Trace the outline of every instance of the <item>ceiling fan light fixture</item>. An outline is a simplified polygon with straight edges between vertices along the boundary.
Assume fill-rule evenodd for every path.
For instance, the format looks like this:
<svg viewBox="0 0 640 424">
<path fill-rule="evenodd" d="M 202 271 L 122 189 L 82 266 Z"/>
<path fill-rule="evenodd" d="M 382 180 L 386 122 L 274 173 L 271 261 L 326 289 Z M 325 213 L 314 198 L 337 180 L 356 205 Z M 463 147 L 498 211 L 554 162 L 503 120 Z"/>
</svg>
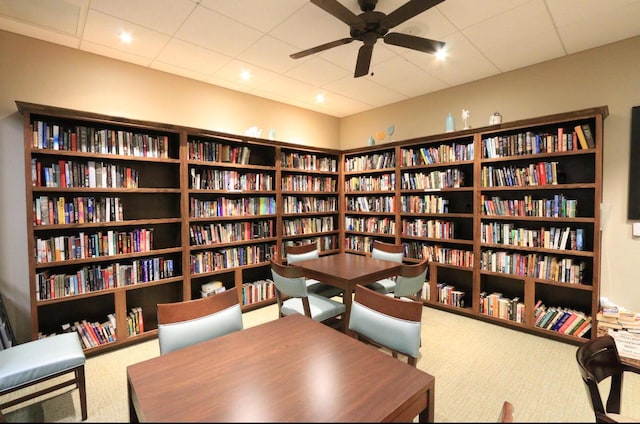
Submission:
<svg viewBox="0 0 640 424">
<path fill-rule="evenodd" d="M 369 74 L 373 47 L 378 39 L 382 38 L 385 43 L 422 52 L 434 54 L 445 45 L 442 42 L 399 32 L 387 32 L 391 29 L 405 22 L 444 1 L 445 0 L 409 0 L 404 4 L 388 14 L 374 10 L 378 0 L 357 0 L 362 13 L 357 15 L 337 0 L 310 0 L 312 4 L 322 9 L 349 26 L 350 37 L 337 40 L 291 54 L 290 58 L 297 59 L 349 43 L 356 40 L 363 43 L 359 50 L 354 75 L 354 79 Z"/>
</svg>

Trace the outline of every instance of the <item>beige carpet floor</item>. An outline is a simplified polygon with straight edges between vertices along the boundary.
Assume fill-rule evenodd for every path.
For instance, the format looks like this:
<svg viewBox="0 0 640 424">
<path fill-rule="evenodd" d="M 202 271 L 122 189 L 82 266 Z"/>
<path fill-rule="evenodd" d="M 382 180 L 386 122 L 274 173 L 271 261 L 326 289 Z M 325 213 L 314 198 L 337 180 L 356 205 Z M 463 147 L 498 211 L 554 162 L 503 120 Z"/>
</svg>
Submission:
<svg viewBox="0 0 640 424">
<path fill-rule="evenodd" d="M 435 406 L 435 418 L 437 422 L 496 422 L 503 400 L 510 400 L 515 405 L 515 420 L 521 422 L 594 422 L 593 417 L 575 360 L 576 346 L 547 339 L 434 309 L 425 307 L 423 314 L 422 356 L 417 366 L 436 377 Z M 159 355 L 158 343 L 156 339 L 88 358 L 86 366 L 88 393 L 88 422 L 128 422 L 126 374 L 127 366 Z M 9 413 L 6 420 L 10 422 L 80 422 L 78 391 L 72 391 Z M 640 376 L 626 376 L 623 399 L 623 414 L 640 417 Z M 244 323 L 246 328 L 277 318 L 277 307 L 273 305 L 243 314 Z"/>
</svg>

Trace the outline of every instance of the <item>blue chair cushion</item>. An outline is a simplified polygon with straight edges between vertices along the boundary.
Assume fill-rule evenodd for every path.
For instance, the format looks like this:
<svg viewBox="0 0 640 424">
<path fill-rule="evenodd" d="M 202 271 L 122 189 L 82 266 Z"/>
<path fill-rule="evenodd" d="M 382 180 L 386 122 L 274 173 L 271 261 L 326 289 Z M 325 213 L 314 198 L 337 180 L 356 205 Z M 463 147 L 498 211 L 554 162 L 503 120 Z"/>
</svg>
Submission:
<svg viewBox="0 0 640 424">
<path fill-rule="evenodd" d="M 70 332 L 56 335 L 16 345 L 8 349 L 0 351 L 0 392 L 33 381 L 77 368 L 85 363 L 85 357 L 77 332 Z"/>
<path fill-rule="evenodd" d="M 396 281 L 390 278 L 386 278 L 377 281 L 366 286 L 380 293 L 386 294 L 394 292 L 396 287 Z"/>
<path fill-rule="evenodd" d="M 329 298 L 311 293 L 309 293 L 308 296 L 312 318 L 316 321 L 320 322 L 344 313 L 346 311 L 346 307 L 343 303 L 335 301 Z M 304 315 L 304 308 L 301 298 L 289 298 L 283 302 L 281 310 L 282 314 L 287 315 L 291 315 L 296 313 Z"/>
</svg>

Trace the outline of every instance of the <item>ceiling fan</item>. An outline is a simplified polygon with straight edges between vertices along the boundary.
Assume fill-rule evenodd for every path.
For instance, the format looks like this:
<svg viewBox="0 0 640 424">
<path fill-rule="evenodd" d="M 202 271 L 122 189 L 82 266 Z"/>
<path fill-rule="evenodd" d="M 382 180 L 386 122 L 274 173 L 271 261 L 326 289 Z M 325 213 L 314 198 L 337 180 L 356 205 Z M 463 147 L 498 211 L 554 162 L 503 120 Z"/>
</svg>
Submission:
<svg viewBox="0 0 640 424">
<path fill-rule="evenodd" d="M 350 37 L 344 38 L 301 51 L 290 55 L 294 60 L 357 40 L 364 42 L 359 50 L 354 74 L 354 78 L 366 75 L 369 71 L 373 48 L 378 38 L 382 38 L 385 43 L 433 54 L 445 46 L 444 42 L 429 39 L 396 32 L 388 32 L 389 30 L 440 3 L 445 0 L 411 0 L 388 14 L 380 12 L 374 10 L 379 0 L 357 0 L 363 13 L 357 15 L 336 0 L 310 0 L 314 4 L 348 25 L 350 29 Z"/>
</svg>

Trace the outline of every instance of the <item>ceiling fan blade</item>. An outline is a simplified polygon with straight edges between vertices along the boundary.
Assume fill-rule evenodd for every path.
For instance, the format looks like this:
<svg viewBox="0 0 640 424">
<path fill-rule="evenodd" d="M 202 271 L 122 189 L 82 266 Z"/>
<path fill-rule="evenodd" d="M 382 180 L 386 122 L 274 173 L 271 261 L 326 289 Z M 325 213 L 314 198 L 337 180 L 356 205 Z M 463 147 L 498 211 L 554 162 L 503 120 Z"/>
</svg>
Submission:
<svg viewBox="0 0 640 424">
<path fill-rule="evenodd" d="M 445 0 L 411 0 L 393 11 L 380 21 L 380 26 L 388 30 L 396 26 L 433 7 L 444 1 Z"/>
<path fill-rule="evenodd" d="M 327 43 L 305 50 L 295 53 L 290 55 L 291 58 L 296 59 L 304 57 L 308 55 L 320 52 L 331 48 L 350 43 L 355 39 L 350 37 L 341 39 L 331 42 Z"/>
<path fill-rule="evenodd" d="M 336 0 L 311 0 L 311 3 L 319 7 L 351 27 L 353 27 L 364 30 L 365 28 L 365 22 L 351 11 Z"/>
<path fill-rule="evenodd" d="M 386 44 L 396 45 L 398 46 L 433 54 L 445 46 L 445 42 L 399 33 L 389 33 L 382 38 Z"/>
<path fill-rule="evenodd" d="M 354 75 L 354 79 L 355 78 L 368 74 L 373 50 L 373 44 L 369 45 L 365 44 L 359 49 Z"/>
</svg>

